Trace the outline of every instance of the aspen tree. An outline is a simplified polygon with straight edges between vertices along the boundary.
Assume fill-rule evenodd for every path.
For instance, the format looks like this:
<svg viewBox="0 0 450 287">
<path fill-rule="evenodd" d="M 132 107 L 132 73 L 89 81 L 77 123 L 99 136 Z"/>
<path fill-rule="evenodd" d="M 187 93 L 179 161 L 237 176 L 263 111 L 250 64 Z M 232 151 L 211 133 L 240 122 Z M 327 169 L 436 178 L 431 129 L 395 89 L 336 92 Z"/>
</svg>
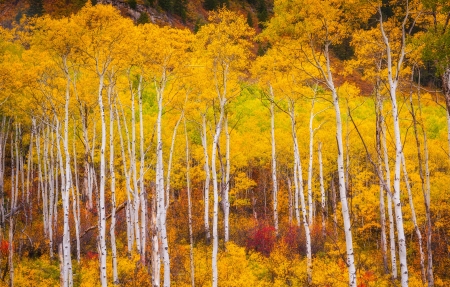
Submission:
<svg viewBox="0 0 450 287">
<path fill-rule="evenodd" d="M 397 265 L 395 233 L 394 221 L 392 205 L 392 198 L 389 193 L 387 199 L 388 207 L 387 205 L 389 220 L 389 230 L 390 244 L 391 266 L 391 273 L 393 279 L 397 279 L 398 273 L 397 269 Z M 391 185 L 391 174 L 386 139 L 386 129 L 383 118 L 381 120 L 381 145 L 383 152 L 384 163 L 385 177 L 386 185 L 390 187 Z"/>
<path fill-rule="evenodd" d="M 229 240 L 229 212 L 230 204 L 229 200 L 230 178 L 230 132 L 228 126 L 228 115 L 226 115 L 224 119 L 224 129 L 226 140 L 225 163 L 225 170 L 222 170 L 222 187 L 223 185 L 222 199 L 224 218 L 224 241 L 226 244 Z"/>
<path fill-rule="evenodd" d="M 408 286 L 409 278 L 407 261 L 406 240 L 404 232 L 402 208 L 400 196 L 401 164 L 401 157 L 403 150 L 401 140 L 397 96 L 397 92 L 404 59 L 405 59 L 406 49 L 407 25 L 412 12 L 410 4 L 408 1 L 405 8 L 403 20 L 399 24 L 398 31 L 386 31 L 385 26 L 387 20 L 383 19 L 383 14 L 380 6 L 378 7 L 379 19 L 379 27 L 381 34 L 382 41 L 385 46 L 387 65 L 387 83 L 389 87 L 389 92 L 391 103 L 393 121 L 395 145 L 395 158 L 394 183 L 392 197 L 395 212 L 399 251 L 399 257 L 401 277 L 401 286 L 404 287 Z M 395 36 L 395 32 L 398 32 L 397 39 L 399 43 L 395 48 L 398 52 L 394 53 Z M 410 27 L 410 32 L 413 27 Z"/>
<path fill-rule="evenodd" d="M 113 75 L 109 75 L 109 82 L 107 94 L 108 95 L 109 115 L 109 151 L 110 155 L 109 162 L 109 169 L 111 180 L 110 188 L 111 190 L 111 206 L 112 210 L 111 215 L 110 235 L 111 245 L 112 260 L 113 274 L 113 284 L 118 284 L 117 257 L 115 230 L 116 226 L 116 194 L 115 196 L 116 180 L 114 162 L 114 122 L 115 114 L 113 108 L 113 102 L 115 83 Z"/>
<path fill-rule="evenodd" d="M 217 148 L 225 116 L 225 106 L 229 100 L 233 95 L 232 89 L 237 88 L 233 86 L 233 81 L 239 72 L 245 67 L 249 54 L 250 42 L 247 40 L 253 35 L 253 31 L 248 27 L 244 18 L 233 13 L 225 9 L 222 9 L 217 12 L 212 12 L 209 17 L 210 24 L 201 27 L 197 35 L 196 50 L 199 54 L 199 57 L 211 72 L 213 85 L 212 89 L 216 91 L 219 113 L 215 128 L 211 151 L 211 167 L 212 171 L 214 203 L 213 206 L 213 239 L 212 262 L 212 287 L 218 286 L 218 272 L 217 268 L 218 244 L 218 214 L 219 194 L 218 177 L 216 167 L 216 160 Z"/>
<path fill-rule="evenodd" d="M 11 134 L 11 194 L 11 201 L 10 210 L 11 214 L 9 220 L 9 237 L 8 254 L 9 276 L 9 286 L 12 287 L 14 286 L 14 263 L 13 259 L 14 251 L 13 245 L 14 233 L 14 217 L 12 214 L 16 206 L 18 199 L 18 180 L 19 176 L 18 155 L 18 140 L 19 128 L 16 122 L 15 127 L 15 135 Z"/>
<path fill-rule="evenodd" d="M 119 133 L 121 152 L 123 168 L 123 173 L 125 178 L 125 182 L 126 182 L 125 186 L 127 197 L 126 217 L 127 227 L 127 248 L 128 254 L 130 257 L 133 249 L 134 234 L 133 229 L 134 231 L 134 221 L 133 219 L 134 215 L 131 198 L 131 193 L 130 178 L 128 170 L 125 152 L 124 146 L 124 142 L 122 134 L 121 123 L 120 125 L 121 119 L 117 107 L 117 103 L 119 100 L 115 103 L 115 112 L 117 116 L 116 121 L 117 119 L 118 135 Z M 125 120 L 125 116 L 121 113 L 124 119 L 124 125 L 127 136 L 128 142 L 129 144 L 128 131 L 127 124 Z"/>
<path fill-rule="evenodd" d="M 274 98 L 273 89 L 270 85 L 269 88 L 271 99 L 270 107 L 271 123 L 271 150 L 272 162 L 271 160 L 273 191 L 273 213 L 275 230 L 277 235 L 278 235 L 279 226 L 278 221 L 278 191 L 277 168 L 276 154 L 275 131 L 275 123 Z"/>
<path fill-rule="evenodd" d="M 381 235 L 381 249 L 383 260 L 384 272 L 389 275 L 389 270 L 387 256 L 387 249 L 386 226 L 386 222 L 385 193 L 384 186 L 383 188 L 384 179 L 380 177 L 379 206 L 380 215 Z M 376 97 L 375 102 L 376 100 L 376 148 L 378 160 L 378 174 L 381 175 L 383 174 L 382 167 L 383 167 L 383 163 L 381 155 L 382 146 L 381 141 L 383 130 L 382 126 L 383 124 L 382 105 L 382 101 L 381 96 L 379 93 L 379 81 L 377 81 L 375 88 Z"/>
<path fill-rule="evenodd" d="M 319 142 L 318 147 L 318 152 L 319 170 L 320 192 L 321 190 L 321 204 L 322 224 L 322 234 L 324 238 L 326 234 L 326 226 L 327 208 L 326 204 L 327 200 L 325 191 L 324 187 L 323 172 L 322 149 L 322 142 Z"/>
<path fill-rule="evenodd" d="M 77 259 L 79 265 L 81 263 L 81 259 L 80 232 L 81 225 L 80 220 L 80 208 L 79 187 L 79 183 L 78 168 L 77 161 L 76 144 L 75 133 L 76 135 L 75 127 L 75 123 L 74 126 L 73 143 L 72 141 L 73 149 L 73 162 L 75 177 L 75 183 L 71 182 L 76 186 L 72 190 L 72 202 L 73 214 L 75 225 L 75 231 L 77 251 Z"/>
<path fill-rule="evenodd" d="M 108 71 L 114 70 L 115 65 L 118 65 L 119 59 L 126 54 L 127 38 L 126 32 L 132 25 L 131 21 L 122 17 L 112 6 L 92 6 L 88 4 L 76 15 L 71 19 L 75 23 L 79 23 L 80 28 L 76 30 L 74 37 L 78 37 L 78 49 L 89 65 L 88 68 L 97 76 L 98 82 L 97 96 L 98 108 L 100 113 L 101 129 L 100 162 L 99 175 L 100 180 L 98 196 L 99 211 L 98 226 L 98 244 L 100 264 L 100 280 L 102 286 L 107 286 L 107 273 L 106 260 L 107 256 L 106 239 L 106 211 L 105 196 L 106 174 L 106 123 L 105 106 L 103 102 L 103 91 L 105 87 L 105 77 Z"/>
<path fill-rule="evenodd" d="M 275 103 L 274 98 L 274 90 L 278 90 L 286 99 L 288 106 L 286 110 L 277 105 L 280 109 L 288 115 L 291 125 L 291 133 L 293 144 L 294 167 L 293 168 L 294 188 L 293 205 L 297 226 L 303 224 L 305 231 L 305 240 L 307 259 L 307 270 L 308 282 L 312 281 L 312 263 L 311 240 L 310 226 L 306 206 L 304 193 L 303 176 L 299 146 L 297 134 L 297 102 L 300 100 L 299 96 L 311 91 L 310 89 L 301 85 L 297 86 L 295 84 L 301 82 L 304 78 L 304 74 L 298 73 L 293 69 L 292 62 L 288 60 L 291 55 L 289 51 L 293 46 L 285 45 L 287 46 L 276 46 L 269 50 L 264 57 L 260 58 L 260 62 L 255 65 L 254 70 L 265 70 L 260 77 L 268 80 L 269 90 L 271 103 Z"/>
<path fill-rule="evenodd" d="M 270 42 L 288 43 L 292 43 L 293 51 L 297 57 L 304 59 L 305 65 L 297 65 L 299 69 L 308 70 L 311 77 L 322 82 L 330 92 L 336 117 L 337 165 L 340 195 L 346 245 L 346 263 L 348 268 L 349 286 L 357 286 L 356 272 L 351 225 L 350 211 L 348 204 L 345 178 L 344 155 L 341 112 L 339 103 L 338 90 L 333 77 L 332 62 L 330 51 L 330 46 L 341 42 L 344 37 L 350 32 L 355 21 L 348 21 L 347 17 L 355 15 L 356 10 L 359 14 L 357 18 L 364 18 L 369 16 L 364 9 L 358 8 L 365 3 L 339 1 L 315 3 L 307 0 L 294 2 L 279 0 L 274 4 L 275 15 L 269 23 L 264 35 Z M 311 74 L 311 64 L 316 71 Z"/>
<path fill-rule="evenodd" d="M 209 204 L 210 182 L 211 178 L 209 160 L 207 138 L 207 134 L 206 115 L 204 112 L 202 115 L 201 133 L 201 137 L 204 156 L 205 160 L 204 169 L 206 176 L 204 186 L 204 226 L 205 230 L 206 242 L 209 243 L 211 234 L 210 235 L 209 216 Z"/>
<path fill-rule="evenodd" d="M 190 251 L 189 255 L 190 261 L 191 287 L 195 287 L 195 281 L 194 258 L 194 243 L 192 225 L 192 208 L 191 197 L 190 162 L 190 155 L 189 142 L 186 124 L 186 120 L 187 119 L 183 118 L 185 136 L 186 144 L 186 182 L 187 186 L 188 206 L 188 223 L 189 233 Z"/>
<path fill-rule="evenodd" d="M 145 72 L 146 80 L 154 84 L 156 95 L 157 112 L 155 129 L 156 137 L 156 167 L 155 171 L 156 193 L 156 214 L 155 218 L 157 226 L 155 231 L 158 235 L 161 248 L 161 252 L 164 269 L 164 286 L 170 286 L 171 282 L 170 271 L 170 262 L 169 247 L 166 222 L 167 222 L 167 211 L 169 206 L 170 200 L 167 194 L 166 183 L 170 188 L 170 183 L 165 181 L 164 174 L 165 170 L 164 166 L 162 129 L 163 129 L 162 117 L 167 103 L 171 100 L 176 100 L 169 89 L 177 77 L 177 71 L 181 74 L 187 63 L 188 48 L 192 39 L 192 35 L 188 31 L 165 27 L 160 28 L 152 24 L 147 24 L 142 26 L 142 30 L 144 45 L 140 55 L 144 58 L 142 65 Z M 167 166 L 166 173 L 170 181 L 170 172 L 171 166 Z M 156 258 L 155 253 L 151 256 Z M 154 261 L 153 264 L 159 264 Z M 152 248 L 156 248 L 154 244 Z"/>
<path fill-rule="evenodd" d="M 428 257 L 427 255 L 428 266 L 425 268 L 425 263 L 424 254 L 422 246 L 422 235 L 418 225 L 412 198 L 411 188 L 409 182 L 404 153 L 402 152 L 402 166 L 406 185 L 408 192 L 409 201 L 412 214 L 412 218 L 419 245 L 420 261 L 422 276 L 422 284 L 428 283 L 428 286 L 434 286 L 433 263 L 433 253 L 431 245 L 432 228 L 430 206 L 430 179 L 428 159 L 427 135 L 423 123 L 419 123 L 418 116 L 422 117 L 420 86 L 420 69 L 419 74 L 417 93 L 418 99 L 418 115 L 415 111 L 413 101 L 413 88 L 412 86 L 414 73 L 411 73 L 410 102 L 410 111 L 413 121 L 413 126 L 416 145 L 420 180 L 421 184 L 422 194 L 424 198 L 427 228 L 426 229 L 427 249 Z M 418 125 L 421 127 L 423 135 L 423 156 L 419 138 Z"/>
</svg>

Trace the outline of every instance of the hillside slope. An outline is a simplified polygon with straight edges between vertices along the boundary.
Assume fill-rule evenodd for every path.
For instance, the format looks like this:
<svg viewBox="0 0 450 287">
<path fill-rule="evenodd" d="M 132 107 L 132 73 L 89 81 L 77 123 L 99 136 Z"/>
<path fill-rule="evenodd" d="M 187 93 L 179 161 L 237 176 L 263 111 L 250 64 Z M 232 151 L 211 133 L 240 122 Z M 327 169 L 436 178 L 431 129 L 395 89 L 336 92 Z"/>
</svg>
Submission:
<svg viewBox="0 0 450 287">
<path fill-rule="evenodd" d="M 130 17 L 137 23 L 141 23 L 150 22 L 162 25 L 170 25 L 176 27 L 187 27 L 194 31 L 200 25 L 206 22 L 208 10 L 213 10 L 225 5 L 230 9 L 234 11 L 238 11 L 247 16 L 249 24 L 256 28 L 263 22 L 267 20 L 272 6 L 274 0 L 169 0 L 91 0 L 93 4 L 101 3 L 104 4 L 111 4 L 119 9 L 123 16 Z M 2 26 L 9 27 L 15 22 L 19 21 L 24 15 L 31 16 L 39 16 L 47 13 L 53 17 L 58 17 L 67 16 L 77 12 L 88 0 L 2 0 L 0 3 L 0 23 Z"/>
</svg>

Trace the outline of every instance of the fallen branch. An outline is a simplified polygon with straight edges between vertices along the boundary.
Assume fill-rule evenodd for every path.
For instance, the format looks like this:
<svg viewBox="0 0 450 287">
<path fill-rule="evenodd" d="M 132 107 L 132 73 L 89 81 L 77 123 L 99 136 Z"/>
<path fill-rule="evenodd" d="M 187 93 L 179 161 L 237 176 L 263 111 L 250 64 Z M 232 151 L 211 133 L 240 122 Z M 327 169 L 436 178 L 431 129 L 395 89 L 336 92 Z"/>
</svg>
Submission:
<svg viewBox="0 0 450 287">
<path fill-rule="evenodd" d="M 6 214 L 5 215 L 5 219 L 7 219 L 11 216 L 13 216 L 17 213 L 22 209 L 22 205 L 18 205 L 20 206 L 15 207 L 13 210 Z"/>
<path fill-rule="evenodd" d="M 98 225 L 93 225 L 85 230 L 83 234 L 79 237 L 80 239 L 86 235 L 88 233 L 93 230 L 98 228 Z M 116 215 L 123 209 L 124 209 L 127 204 L 127 201 L 124 201 L 123 203 L 116 207 Z M 108 215 L 107 215 L 105 220 L 107 220 L 111 218 L 112 217 L 112 213 Z M 76 238 L 71 241 L 73 242 L 77 241 L 76 240 Z"/>
</svg>

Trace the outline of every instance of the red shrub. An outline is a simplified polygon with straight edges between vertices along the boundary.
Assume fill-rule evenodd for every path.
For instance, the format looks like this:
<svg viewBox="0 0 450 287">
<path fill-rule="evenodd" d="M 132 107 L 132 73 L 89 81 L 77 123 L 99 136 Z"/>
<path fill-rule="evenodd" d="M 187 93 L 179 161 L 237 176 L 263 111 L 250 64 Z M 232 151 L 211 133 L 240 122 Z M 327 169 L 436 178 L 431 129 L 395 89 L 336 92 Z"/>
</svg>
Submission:
<svg viewBox="0 0 450 287">
<path fill-rule="evenodd" d="M 2 254 L 2 256 L 6 256 L 8 253 L 9 249 L 9 245 L 8 241 L 4 240 L 2 240 L 0 244 L 0 254 Z"/>
<path fill-rule="evenodd" d="M 299 247 L 300 237 L 300 231 L 298 226 L 292 225 L 286 230 L 284 235 L 283 238 L 284 243 L 288 246 L 290 250 L 296 250 L 296 253 L 300 251 L 300 245 Z"/>
<path fill-rule="evenodd" d="M 90 260 L 94 260 L 94 259 L 98 260 L 99 254 L 96 252 L 89 251 L 86 253 L 86 257 Z"/>
<path fill-rule="evenodd" d="M 275 229 L 273 226 L 267 225 L 262 225 L 255 228 L 250 234 L 247 240 L 247 249 L 251 249 L 259 252 L 268 257 L 270 254 L 274 246 L 276 240 Z"/>
</svg>

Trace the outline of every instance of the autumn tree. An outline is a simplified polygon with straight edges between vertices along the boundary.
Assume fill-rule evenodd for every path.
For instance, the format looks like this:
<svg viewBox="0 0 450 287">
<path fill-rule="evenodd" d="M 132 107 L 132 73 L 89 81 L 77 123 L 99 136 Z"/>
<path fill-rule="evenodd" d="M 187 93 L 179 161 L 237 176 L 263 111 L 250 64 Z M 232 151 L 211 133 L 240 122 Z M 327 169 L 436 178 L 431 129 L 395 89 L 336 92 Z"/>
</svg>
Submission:
<svg viewBox="0 0 450 287">
<path fill-rule="evenodd" d="M 195 46 L 198 57 L 201 62 L 210 72 L 210 78 L 208 79 L 216 93 L 218 104 L 219 114 L 212 143 L 211 160 L 211 166 L 212 172 L 214 197 L 213 214 L 213 224 L 212 285 L 217 287 L 218 283 L 217 261 L 218 247 L 218 211 L 219 195 L 218 176 L 216 168 L 216 161 L 217 147 L 219 143 L 219 138 L 226 118 L 225 111 L 225 107 L 228 101 L 239 94 L 238 80 L 242 70 L 244 70 L 250 55 L 251 42 L 249 40 L 253 36 L 253 32 L 247 24 L 244 17 L 225 9 L 222 9 L 217 12 L 212 12 L 208 18 L 211 23 L 201 27 L 197 35 Z M 225 242 L 228 242 L 229 230 L 228 220 L 229 210 L 228 195 L 227 192 L 221 195 L 225 205 L 224 214 L 224 230 Z M 222 175 L 222 181 L 225 179 Z"/>
</svg>

